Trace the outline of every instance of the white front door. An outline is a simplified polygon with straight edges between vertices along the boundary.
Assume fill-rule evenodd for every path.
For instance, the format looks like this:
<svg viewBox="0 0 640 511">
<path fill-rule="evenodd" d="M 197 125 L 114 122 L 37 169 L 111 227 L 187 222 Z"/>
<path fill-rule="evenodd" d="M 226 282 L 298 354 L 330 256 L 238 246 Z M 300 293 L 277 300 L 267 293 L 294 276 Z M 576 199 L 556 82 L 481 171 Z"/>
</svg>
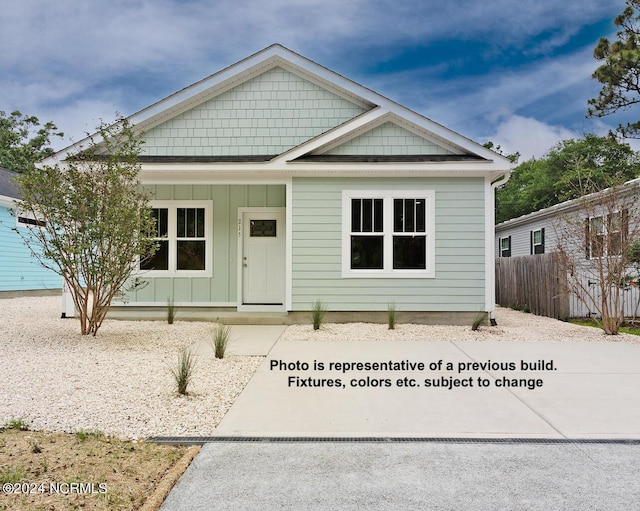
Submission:
<svg viewBox="0 0 640 511">
<path fill-rule="evenodd" d="M 283 209 L 270 210 L 266 208 L 262 211 L 254 211 L 242 213 L 243 236 L 242 263 L 242 282 L 243 294 L 242 303 L 249 305 L 275 305 L 284 304 L 285 294 L 285 213 Z"/>
</svg>

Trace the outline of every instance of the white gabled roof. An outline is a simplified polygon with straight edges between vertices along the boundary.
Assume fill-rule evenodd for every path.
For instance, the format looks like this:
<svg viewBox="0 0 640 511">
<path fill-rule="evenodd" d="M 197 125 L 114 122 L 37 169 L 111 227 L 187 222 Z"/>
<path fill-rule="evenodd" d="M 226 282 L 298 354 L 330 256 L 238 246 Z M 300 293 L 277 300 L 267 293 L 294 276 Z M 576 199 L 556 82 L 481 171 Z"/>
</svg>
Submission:
<svg viewBox="0 0 640 511">
<path fill-rule="evenodd" d="M 479 161 L 478 169 L 484 172 L 488 171 L 500 173 L 509 172 L 513 165 L 508 159 L 435 122 L 280 45 L 274 44 L 206 78 L 171 95 L 128 117 L 137 130 L 147 131 L 205 102 L 274 67 L 281 67 L 363 108 L 365 113 L 285 152 L 264 165 L 282 166 L 315 151 L 321 153 L 323 148 L 336 146 L 343 140 L 348 140 L 390 119 L 417 134 L 457 154 L 475 157 Z M 47 158 L 44 163 L 64 160 L 68 154 L 76 152 L 89 143 L 88 137 Z"/>
</svg>

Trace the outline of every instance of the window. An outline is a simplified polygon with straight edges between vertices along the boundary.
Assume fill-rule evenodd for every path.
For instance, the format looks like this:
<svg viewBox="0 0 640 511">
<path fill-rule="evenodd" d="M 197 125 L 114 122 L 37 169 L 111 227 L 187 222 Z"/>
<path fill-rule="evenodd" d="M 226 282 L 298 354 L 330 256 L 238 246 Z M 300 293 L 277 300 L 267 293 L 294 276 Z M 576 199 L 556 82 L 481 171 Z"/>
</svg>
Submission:
<svg viewBox="0 0 640 511">
<path fill-rule="evenodd" d="M 507 236 L 509 237 L 499 238 L 500 253 L 500 257 L 510 257 L 511 255 L 511 236 Z"/>
<path fill-rule="evenodd" d="M 597 258 L 609 255 L 619 255 L 624 237 L 628 234 L 628 212 L 625 210 L 615 214 L 592 217 L 585 219 L 585 237 L 586 259 Z"/>
<path fill-rule="evenodd" d="M 38 219 L 34 214 L 28 211 L 25 211 L 18 209 L 16 213 L 16 226 L 20 227 L 35 228 L 46 227 L 46 221 Z"/>
<path fill-rule="evenodd" d="M 207 201 L 190 201 L 186 202 L 168 201 L 152 202 L 152 215 L 156 222 L 155 237 L 159 245 L 158 250 L 151 258 L 140 262 L 140 269 L 146 271 L 145 275 L 152 276 L 168 276 L 172 275 L 199 276 L 210 276 L 212 263 L 212 234 L 211 203 Z"/>
<path fill-rule="evenodd" d="M 434 192 L 422 190 L 408 191 L 354 191 L 348 190 L 343 192 L 343 277 L 434 277 Z"/>
<path fill-rule="evenodd" d="M 530 252 L 533 256 L 533 254 L 544 254 L 545 250 L 545 229 L 541 228 L 536 230 L 530 231 Z"/>
</svg>

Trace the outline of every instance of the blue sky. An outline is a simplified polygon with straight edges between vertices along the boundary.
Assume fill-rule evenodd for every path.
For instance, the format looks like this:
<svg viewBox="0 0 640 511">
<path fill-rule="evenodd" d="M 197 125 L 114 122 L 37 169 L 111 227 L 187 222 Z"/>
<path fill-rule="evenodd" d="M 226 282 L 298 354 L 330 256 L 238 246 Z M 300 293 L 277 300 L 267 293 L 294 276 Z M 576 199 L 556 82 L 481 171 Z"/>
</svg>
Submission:
<svg viewBox="0 0 640 511">
<path fill-rule="evenodd" d="M 0 111 L 16 111 L 54 121 L 66 136 L 65 143 L 56 142 L 57 149 L 81 138 L 101 120 L 113 120 L 116 112 L 127 116 L 276 42 L 480 143 L 491 140 L 508 152 L 521 151 L 523 160 L 542 155 L 561 139 L 580 136 L 586 132 L 602 134 L 626 119 L 619 117 L 586 120 L 587 103 L 601 88 L 590 76 L 598 64 L 591 54 L 600 36 L 615 37 L 613 18 L 625 8 L 624 0 L 491 0 L 349 0 L 151 0 L 111 0 L 107 2 L 80 0 L 4 0 L 0 21 Z"/>
</svg>

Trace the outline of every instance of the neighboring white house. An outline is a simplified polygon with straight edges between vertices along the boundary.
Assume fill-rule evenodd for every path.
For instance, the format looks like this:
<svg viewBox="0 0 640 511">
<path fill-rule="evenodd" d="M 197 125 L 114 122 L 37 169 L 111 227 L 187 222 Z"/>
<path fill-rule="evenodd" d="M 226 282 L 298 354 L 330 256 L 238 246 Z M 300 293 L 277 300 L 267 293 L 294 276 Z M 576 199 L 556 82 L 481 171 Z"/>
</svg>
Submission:
<svg viewBox="0 0 640 511">
<path fill-rule="evenodd" d="M 390 303 L 401 312 L 416 312 L 422 321 L 470 324 L 479 311 L 494 312 L 494 188 L 508 179 L 512 164 L 506 158 L 392 101 L 281 46 L 273 45 L 128 117 L 145 136 L 140 179 L 152 195 L 161 249 L 138 273 L 149 285 L 131 295 L 118 307 L 163 308 L 170 296 L 178 306 L 245 311 L 280 311 L 293 320 L 320 299 L 335 319 L 360 317 L 385 317 Z M 54 155 L 58 161 L 87 143 L 86 139 Z"/>
<path fill-rule="evenodd" d="M 595 300 L 598 300 L 598 282 L 593 270 L 593 259 L 599 257 L 598 250 L 607 245 L 607 239 L 612 240 L 612 246 L 616 245 L 615 240 L 628 236 L 629 224 L 626 220 L 627 211 L 618 211 L 613 219 L 600 207 L 591 205 L 597 204 L 601 194 L 596 193 L 580 198 L 571 200 L 500 223 L 495 228 L 495 257 L 516 257 L 547 253 L 551 253 L 556 249 L 559 236 L 566 236 L 566 229 L 575 229 L 575 236 L 571 237 L 570 242 L 576 245 L 575 250 L 582 262 L 585 282 Z M 625 182 L 621 196 L 628 197 L 631 202 L 640 206 L 640 178 Z M 635 305 L 640 295 L 637 287 L 630 286 L 625 292 L 625 315 L 632 316 L 635 312 Z M 593 312 L 573 296 L 570 300 L 570 316 L 575 317 L 588 316 Z"/>
<path fill-rule="evenodd" d="M 15 229 L 39 229 L 39 222 L 27 214 L 18 211 L 18 215 L 12 214 L 15 210 L 15 202 L 20 199 L 20 191 L 15 181 L 16 173 L 0 167 L 0 296 L 13 296 L 17 292 L 21 294 L 39 294 L 61 290 L 61 277 L 52 271 L 41 266 L 35 258 L 31 256 L 31 252 Z"/>
</svg>

